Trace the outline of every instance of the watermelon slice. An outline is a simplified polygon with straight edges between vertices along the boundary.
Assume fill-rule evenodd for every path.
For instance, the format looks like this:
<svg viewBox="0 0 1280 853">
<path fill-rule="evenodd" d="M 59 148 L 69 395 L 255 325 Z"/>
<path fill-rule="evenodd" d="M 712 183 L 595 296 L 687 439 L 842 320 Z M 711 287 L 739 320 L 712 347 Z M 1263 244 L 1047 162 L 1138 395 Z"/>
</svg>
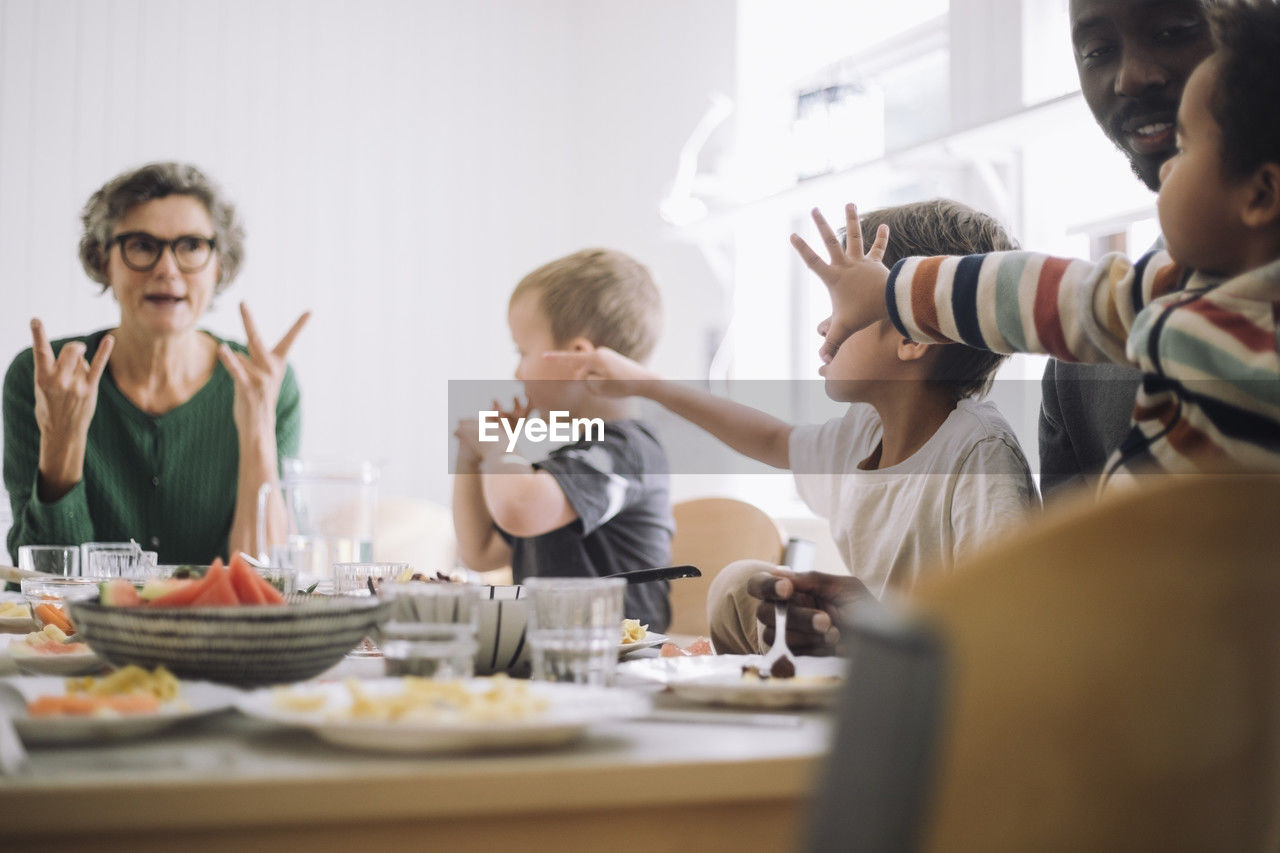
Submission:
<svg viewBox="0 0 1280 853">
<path fill-rule="evenodd" d="M 169 593 L 198 582 L 197 580 L 176 578 L 158 579 L 153 578 L 145 581 L 138 593 L 144 603 L 149 603 Z"/>
<path fill-rule="evenodd" d="M 220 559 L 216 559 L 202 583 L 202 587 L 198 594 L 190 604 L 195 607 L 235 605 L 239 603 L 235 589 L 232 584 L 229 570 L 225 567 Z"/>
<path fill-rule="evenodd" d="M 100 584 L 100 603 L 106 606 L 137 606 L 144 603 L 133 583 L 123 578 L 118 578 Z"/>
<path fill-rule="evenodd" d="M 179 585 L 159 596 L 150 600 L 149 604 L 153 606 L 166 607 L 190 605 L 193 600 L 199 595 L 203 585 L 203 580 L 183 580 L 174 582 Z"/>
<path fill-rule="evenodd" d="M 267 603 L 262 591 L 257 582 L 258 578 L 257 574 L 238 553 L 230 559 L 228 572 L 229 578 L 239 603 L 246 605 L 263 604 Z"/>
</svg>

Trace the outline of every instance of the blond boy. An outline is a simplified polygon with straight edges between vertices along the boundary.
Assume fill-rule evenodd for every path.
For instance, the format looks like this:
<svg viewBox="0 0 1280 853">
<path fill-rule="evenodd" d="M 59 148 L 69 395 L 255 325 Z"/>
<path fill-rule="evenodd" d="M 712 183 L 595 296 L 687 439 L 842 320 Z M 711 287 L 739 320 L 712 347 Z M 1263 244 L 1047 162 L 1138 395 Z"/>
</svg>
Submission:
<svg viewBox="0 0 1280 853">
<path fill-rule="evenodd" d="M 506 441 L 482 441 L 482 419 L 461 421 L 456 431 L 459 447 L 453 497 L 454 526 L 463 563 L 479 571 L 511 565 L 516 583 L 529 576 L 590 577 L 669 564 L 672 531 L 667 462 L 662 447 L 644 424 L 631 418 L 624 401 L 597 397 L 573 379 L 570 371 L 541 357 L 553 349 L 588 354 L 603 346 L 642 361 L 651 354 L 661 327 L 661 299 L 647 269 L 624 253 L 592 248 L 555 260 L 529 273 L 515 288 L 508 303 L 508 325 L 519 356 L 515 373 L 527 398 L 501 414 L 508 424 L 533 416 L 601 425 L 599 430 L 585 429 L 575 442 L 552 450 L 534 464 L 509 451 Z M 664 630 L 670 618 L 666 581 L 627 587 L 624 610 L 627 617 L 641 619 L 654 631 Z"/>
</svg>

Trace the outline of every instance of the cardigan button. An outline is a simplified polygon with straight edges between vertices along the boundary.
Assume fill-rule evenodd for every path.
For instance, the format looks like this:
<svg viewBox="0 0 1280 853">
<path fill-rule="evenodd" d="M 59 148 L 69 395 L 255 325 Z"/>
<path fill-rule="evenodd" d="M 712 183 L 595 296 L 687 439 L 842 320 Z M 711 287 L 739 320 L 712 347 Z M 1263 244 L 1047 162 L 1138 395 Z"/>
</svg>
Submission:
<svg viewBox="0 0 1280 853">
<path fill-rule="evenodd" d="M 153 486 L 158 487 L 160 480 L 158 476 L 153 476 L 151 481 Z"/>
<path fill-rule="evenodd" d="M 159 546 L 159 538 L 156 536 L 152 536 L 150 539 L 150 545 L 154 548 Z"/>
</svg>

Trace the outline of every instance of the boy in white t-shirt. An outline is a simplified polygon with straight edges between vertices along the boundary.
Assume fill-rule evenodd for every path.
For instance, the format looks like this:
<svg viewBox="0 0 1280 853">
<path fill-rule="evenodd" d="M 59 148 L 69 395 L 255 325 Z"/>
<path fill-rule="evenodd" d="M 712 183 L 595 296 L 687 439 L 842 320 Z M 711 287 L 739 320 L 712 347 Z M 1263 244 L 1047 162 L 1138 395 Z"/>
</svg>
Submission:
<svg viewBox="0 0 1280 853">
<path fill-rule="evenodd" d="M 852 578 L 831 581 L 842 593 L 808 611 L 792 606 L 788 637 L 795 652 L 829 653 L 838 637 L 836 604 L 842 599 L 911 588 L 924 570 L 950 566 L 957 554 L 1019 518 L 1039 500 L 1029 468 L 1014 433 L 993 404 L 975 399 L 985 394 L 1003 357 L 957 344 L 938 346 L 913 343 L 884 321 L 849 337 L 820 371 L 830 398 L 851 403 L 846 415 L 823 424 L 794 426 L 766 413 L 659 377 L 616 353 L 601 348 L 589 353 L 550 353 L 544 356 L 573 365 L 601 394 L 647 396 L 740 452 L 772 466 L 793 470 L 800 495 L 815 513 L 828 519 L 834 538 Z M 876 211 L 861 220 L 864 234 L 877 233 L 876 245 L 887 259 L 910 256 L 945 246 L 980 252 L 1013 247 L 1004 229 L 992 218 L 952 201 L 937 200 Z M 760 617 L 773 608 L 747 592 L 753 576 L 773 567 L 758 561 L 741 561 L 720 571 L 708 593 L 708 610 L 713 644 L 720 653 L 749 653 L 761 650 Z M 822 236 L 831 252 L 846 252 L 829 228 Z M 818 330 L 825 338 L 829 319 Z"/>
</svg>

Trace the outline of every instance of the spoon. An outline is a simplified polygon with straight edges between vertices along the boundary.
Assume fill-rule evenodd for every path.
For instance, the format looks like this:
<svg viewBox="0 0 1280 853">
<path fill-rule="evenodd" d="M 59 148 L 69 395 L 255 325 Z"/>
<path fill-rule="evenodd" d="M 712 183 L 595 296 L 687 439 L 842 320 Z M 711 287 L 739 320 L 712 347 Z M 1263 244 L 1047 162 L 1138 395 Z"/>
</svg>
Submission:
<svg viewBox="0 0 1280 853">
<path fill-rule="evenodd" d="M 777 602 L 775 606 L 775 636 L 772 646 L 760 662 L 759 669 L 760 675 L 782 678 L 790 678 L 795 676 L 796 670 L 794 657 L 787 644 L 786 637 L 787 608 L 785 603 Z"/>
<path fill-rule="evenodd" d="M 17 775 L 27 770 L 28 758 L 26 750 L 15 729 L 12 720 L 13 714 L 26 714 L 26 701 L 15 687 L 5 682 L 0 681 L 0 775 Z"/>
</svg>

